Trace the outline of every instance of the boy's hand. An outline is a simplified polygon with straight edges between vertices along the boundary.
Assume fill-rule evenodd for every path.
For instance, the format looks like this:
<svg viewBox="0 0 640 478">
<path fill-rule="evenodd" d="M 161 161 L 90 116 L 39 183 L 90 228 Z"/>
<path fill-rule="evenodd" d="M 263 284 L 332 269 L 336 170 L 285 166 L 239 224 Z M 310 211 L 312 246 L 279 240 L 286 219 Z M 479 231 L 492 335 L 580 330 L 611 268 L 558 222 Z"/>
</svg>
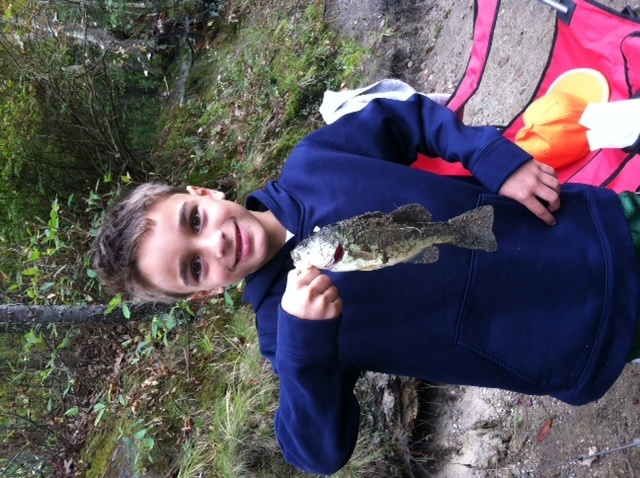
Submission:
<svg viewBox="0 0 640 478">
<path fill-rule="evenodd" d="M 289 314 L 301 319 L 314 320 L 332 319 L 338 317 L 342 310 L 342 300 L 337 289 L 333 284 L 329 276 L 323 274 L 316 268 L 311 268 L 305 271 L 292 270 L 288 275 L 286 288 L 281 301 L 282 309 Z"/>
<path fill-rule="evenodd" d="M 545 164 L 532 159 L 524 164 L 508 177 L 499 190 L 498 194 L 518 201 L 546 223 L 553 226 L 557 222 L 552 214 L 560 208 L 560 193 L 561 187 L 555 169 Z"/>
</svg>

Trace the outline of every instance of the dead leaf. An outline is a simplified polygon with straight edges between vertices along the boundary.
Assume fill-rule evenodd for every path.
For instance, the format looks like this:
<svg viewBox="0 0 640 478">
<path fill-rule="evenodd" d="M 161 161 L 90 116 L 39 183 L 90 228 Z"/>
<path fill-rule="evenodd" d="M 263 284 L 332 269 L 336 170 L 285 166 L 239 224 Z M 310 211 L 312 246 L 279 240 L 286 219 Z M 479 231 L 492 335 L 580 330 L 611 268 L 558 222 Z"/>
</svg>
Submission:
<svg viewBox="0 0 640 478">
<path fill-rule="evenodd" d="M 594 456 L 592 455 L 596 455 L 599 451 L 597 447 L 595 446 L 590 446 L 589 449 L 589 455 L 581 460 L 579 464 L 585 465 L 589 467 L 593 464 L 592 463 L 598 459 L 598 456 Z"/>
<path fill-rule="evenodd" d="M 193 426 L 194 423 L 192 417 L 188 417 L 184 419 L 184 425 L 181 430 L 182 436 L 186 439 L 190 434 L 192 430 Z"/>
<path fill-rule="evenodd" d="M 548 418 L 550 419 L 547 419 L 537 435 L 536 442 L 539 443 L 545 439 L 547 438 L 551 431 L 553 422 L 553 418 Z"/>
<path fill-rule="evenodd" d="M 67 459 L 63 461 L 64 465 L 65 473 L 70 476 L 75 465 L 73 459 Z"/>
</svg>

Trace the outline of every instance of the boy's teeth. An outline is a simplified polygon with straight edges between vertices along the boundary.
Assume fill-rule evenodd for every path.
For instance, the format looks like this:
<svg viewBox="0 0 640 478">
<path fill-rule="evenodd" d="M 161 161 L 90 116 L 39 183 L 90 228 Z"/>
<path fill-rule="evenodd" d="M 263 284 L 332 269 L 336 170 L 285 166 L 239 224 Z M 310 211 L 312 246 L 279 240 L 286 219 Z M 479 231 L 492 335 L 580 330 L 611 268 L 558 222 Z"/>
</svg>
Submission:
<svg viewBox="0 0 640 478">
<path fill-rule="evenodd" d="M 236 225 L 236 264 L 239 262 L 242 254 L 242 239 L 239 228 Z"/>
</svg>

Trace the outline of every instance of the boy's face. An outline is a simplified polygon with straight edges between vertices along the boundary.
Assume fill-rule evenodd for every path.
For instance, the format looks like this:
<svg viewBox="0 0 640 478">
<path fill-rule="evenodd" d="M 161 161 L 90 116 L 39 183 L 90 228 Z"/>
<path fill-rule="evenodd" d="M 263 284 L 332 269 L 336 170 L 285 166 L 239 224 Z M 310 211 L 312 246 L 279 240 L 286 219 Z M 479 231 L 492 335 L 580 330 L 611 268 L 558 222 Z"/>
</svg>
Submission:
<svg viewBox="0 0 640 478">
<path fill-rule="evenodd" d="M 209 189 L 190 187 L 188 193 L 172 195 L 162 199 L 152 206 L 145 215 L 155 223 L 151 231 L 142 237 L 138 249 L 138 265 L 143 278 L 162 290 L 199 297 L 223 292 L 225 286 L 236 283 L 257 270 L 268 260 L 268 239 L 265 228 L 255 215 L 240 205 L 224 200 L 224 194 Z"/>
</svg>

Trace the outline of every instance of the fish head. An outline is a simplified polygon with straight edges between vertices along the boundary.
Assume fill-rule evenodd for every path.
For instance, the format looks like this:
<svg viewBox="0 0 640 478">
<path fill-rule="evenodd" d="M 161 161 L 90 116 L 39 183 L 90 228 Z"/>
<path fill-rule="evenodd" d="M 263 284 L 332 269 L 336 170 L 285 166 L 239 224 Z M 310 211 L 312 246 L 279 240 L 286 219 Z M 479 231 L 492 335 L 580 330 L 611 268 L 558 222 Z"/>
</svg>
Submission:
<svg viewBox="0 0 640 478">
<path fill-rule="evenodd" d="M 331 236 L 316 234 L 301 242 L 291 253 L 292 259 L 297 270 L 305 270 L 311 267 L 315 267 L 326 270 L 331 270 L 335 264 L 339 263 L 344 255 L 344 249 L 337 238 Z"/>
</svg>

